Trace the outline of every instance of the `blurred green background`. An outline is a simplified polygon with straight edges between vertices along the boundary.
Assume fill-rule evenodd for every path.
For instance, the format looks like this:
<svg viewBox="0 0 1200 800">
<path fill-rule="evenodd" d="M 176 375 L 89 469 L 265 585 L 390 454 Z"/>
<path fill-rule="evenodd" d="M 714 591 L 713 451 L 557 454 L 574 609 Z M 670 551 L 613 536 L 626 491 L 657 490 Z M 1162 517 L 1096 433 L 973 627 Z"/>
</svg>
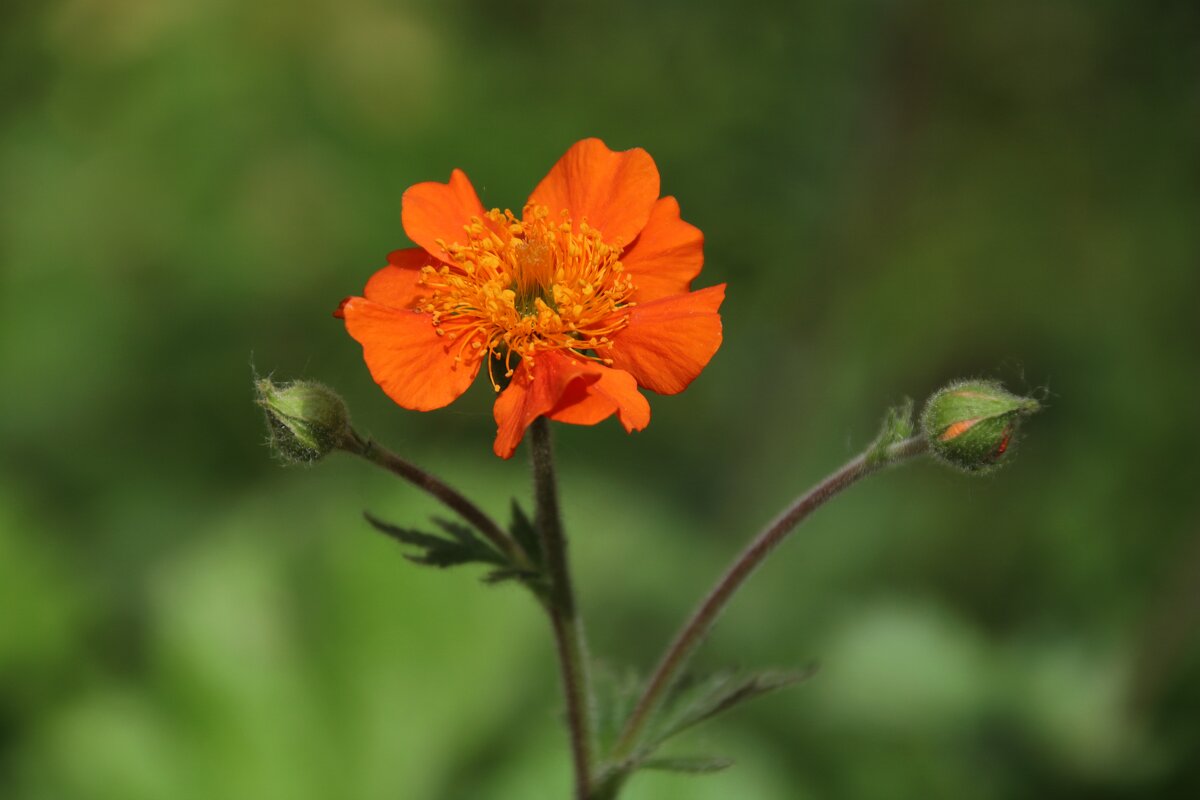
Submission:
<svg viewBox="0 0 1200 800">
<path fill-rule="evenodd" d="M 315 0 L 291 5 L 219 0 L 6 0 L 0 21 L 0 797 L 25 800 L 554 798 L 567 796 L 568 764 L 548 625 L 519 590 L 481 587 L 470 569 L 444 574 L 413 567 L 361 521 L 361 510 L 415 525 L 433 509 L 417 492 L 346 456 L 303 471 L 273 462 L 250 390 L 251 370 L 322 380 L 345 393 L 359 426 L 501 512 L 528 487 L 523 452 L 508 463 L 491 456 L 491 393 L 482 381 L 453 408 L 424 415 L 397 409 L 370 380 L 357 346 L 329 313 L 406 241 L 398 219 L 403 188 L 465 168 L 488 205 L 516 207 L 564 149 L 584 135 L 650 150 L 685 216 L 707 234 L 704 285 L 728 281 L 724 348 L 686 394 L 653 400 L 653 424 L 630 438 L 614 423 L 558 430 L 567 517 L 582 604 L 596 656 L 617 669 L 648 669 L 664 640 L 744 540 L 788 499 L 870 440 L 885 406 L 963 376 L 993 377 L 1046 398 L 1050 410 L 1029 422 L 1016 464 L 982 480 L 921 464 L 876 478 L 821 512 L 749 583 L 699 656 L 697 667 L 822 665 L 815 680 L 693 732 L 676 752 L 731 755 L 737 767 L 706 779 L 646 773 L 632 782 L 629 798 L 1168 798 L 1200 796 L 1200 424 L 1200 6 L 1191 0 L 941 0 L 772 3 Z"/>
</svg>

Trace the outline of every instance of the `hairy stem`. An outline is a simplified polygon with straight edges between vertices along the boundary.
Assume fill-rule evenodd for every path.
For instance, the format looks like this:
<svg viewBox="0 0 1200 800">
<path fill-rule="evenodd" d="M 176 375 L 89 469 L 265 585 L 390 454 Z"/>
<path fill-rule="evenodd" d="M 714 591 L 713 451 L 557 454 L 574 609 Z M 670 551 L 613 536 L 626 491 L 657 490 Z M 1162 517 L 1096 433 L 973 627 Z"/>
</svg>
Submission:
<svg viewBox="0 0 1200 800">
<path fill-rule="evenodd" d="M 553 627 L 565 698 L 575 777 L 575 793 L 577 800 L 588 800 L 591 796 L 591 767 L 592 755 L 591 702 L 584 637 L 577 612 L 567 559 L 566 542 L 559 509 L 557 486 L 549 422 L 541 416 L 531 425 L 531 448 L 536 506 L 535 526 L 541 539 L 550 585 L 547 607 Z"/>
<path fill-rule="evenodd" d="M 515 564 L 521 567 L 528 567 L 530 563 L 528 556 L 516 541 L 499 525 L 476 505 L 452 487 L 375 442 L 360 435 L 351 429 L 344 437 L 340 445 L 341 449 L 356 455 L 393 473 L 434 497 L 475 527 L 488 541 Z"/>
<path fill-rule="evenodd" d="M 882 456 L 866 452 L 853 459 L 802 495 L 757 535 L 735 560 L 710 591 L 676 635 L 665 652 L 626 724 L 611 756 L 615 762 L 627 757 L 633 750 L 644 727 L 666 691 L 671 688 L 680 670 L 708 632 L 717 617 L 744 582 L 786 536 L 814 511 L 834 496 L 858 481 L 888 466 L 923 454 L 928 448 L 924 437 L 916 436 L 890 446 Z"/>
</svg>

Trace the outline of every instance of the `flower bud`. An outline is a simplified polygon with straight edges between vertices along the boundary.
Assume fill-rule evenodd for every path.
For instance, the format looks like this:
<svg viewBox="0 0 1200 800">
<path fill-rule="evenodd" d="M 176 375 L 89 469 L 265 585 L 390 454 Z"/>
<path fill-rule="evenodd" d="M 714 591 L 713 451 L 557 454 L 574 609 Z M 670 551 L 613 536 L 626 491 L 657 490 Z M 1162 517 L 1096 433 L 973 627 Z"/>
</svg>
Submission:
<svg viewBox="0 0 1200 800">
<path fill-rule="evenodd" d="M 938 391 L 928 402 L 922 415 L 921 425 L 932 452 L 946 462 L 969 472 L 983 472 L 998 466 L 1009 450 L 1021 418 L 1037 411 L 1040 406 L 1036 400 L 1008 393 L 997 381 L 965 381 L 952 384 Z"/>
<path fill-rule="evenodd" d="M 272 448 L 286 461 L 296 463 L 312 463 L 318 461 L 341 444 L 350 429 L 348 411 L 342 398 L 330 389 L 320 384 L 301 381 L 276 386 L 268 377 L 255 381 L 257 403 L 265 409 Z"/>
</svg>

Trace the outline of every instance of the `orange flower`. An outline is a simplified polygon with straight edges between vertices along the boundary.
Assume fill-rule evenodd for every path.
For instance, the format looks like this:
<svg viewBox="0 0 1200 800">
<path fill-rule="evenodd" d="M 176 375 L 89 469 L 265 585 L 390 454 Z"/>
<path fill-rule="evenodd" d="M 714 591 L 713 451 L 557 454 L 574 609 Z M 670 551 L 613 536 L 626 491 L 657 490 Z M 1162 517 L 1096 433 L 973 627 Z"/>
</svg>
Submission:
<svg viewBox="0 0 1200 800">
<path fill-rule="evenodd" d="M 419 247 L 395 251 L 367 283 L 363 297 L 348 297 L 337 310 L 351 336 L 361 343 L 371 376 L 398 405 L 418 411 L 445 407 L 466 390 L 484 363 L 498 397 L 493 408 L 498 430 L 494 451 L 509 458 L 536 417 L 589 426 L 615 414 L 627 431 L 641 430 L 649 423 L 649 405 L 638 386 L 666 395 L 681 392 L 707 364 L 723 340 L 719 312 L 725 285 L 689 291 L 703 261 L 701 231 L 681 219 L 675 198 L 659 196 L 659 173 L 650 155 L 640 148 L 616 153 L 595 138 L 574 144 L 530 195 L 520 219 L 509 211 L 485 210 L 465 174 L 455 169 L 448 183 L 427 182 L 411 186 L 402 197 L 404 231 Z"/>
</svg>

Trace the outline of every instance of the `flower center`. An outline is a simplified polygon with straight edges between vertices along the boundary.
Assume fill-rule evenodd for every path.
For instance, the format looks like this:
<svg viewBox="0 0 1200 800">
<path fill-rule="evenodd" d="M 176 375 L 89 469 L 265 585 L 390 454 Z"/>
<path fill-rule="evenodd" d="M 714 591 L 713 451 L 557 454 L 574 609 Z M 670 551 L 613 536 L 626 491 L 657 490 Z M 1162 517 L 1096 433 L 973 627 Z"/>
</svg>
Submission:
<svg viewBox="0 0 1200 800">
<path fill-rule="evenodd" d="M 438 335 L 462 342 L 455 361 L 488 356 L 489 376 L 496 391 L 500 388 L 493 373 L 493 365 L 502 359 L 505 377 L 513 374 L 516 359 L 528 357 L 541 350 L 560 349 L 576 357 L 604 361 L 592 351 L 609 343 L 613 334 L 627 325 L 633 282 L 620 261 L 621 244 L 605 244 L 600 233 L 582 221 L 575 232 L 569 219 L 553 223 L 545 206 L 527 206 L 520 221 L 509 211 L 495 209 L 465 226 L 466 244 L 437 242 L 449 255 L 449 263 L 423 267 L 419 284 L 428 291 L 415 307 L 430 314 Z"/>
</svg>

